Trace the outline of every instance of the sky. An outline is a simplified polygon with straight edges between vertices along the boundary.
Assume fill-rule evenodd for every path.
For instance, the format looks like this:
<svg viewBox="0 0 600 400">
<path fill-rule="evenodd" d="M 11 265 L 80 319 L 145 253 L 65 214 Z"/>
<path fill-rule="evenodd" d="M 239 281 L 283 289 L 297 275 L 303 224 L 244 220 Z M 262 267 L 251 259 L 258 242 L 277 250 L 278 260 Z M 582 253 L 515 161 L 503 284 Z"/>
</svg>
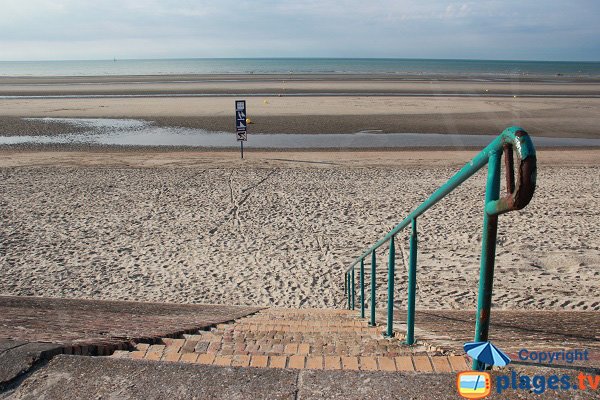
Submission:
<svg viewBox="0 0 600 400">
<path fill-rule="evenodd" d="M 415 0 L 218 0 L 214 1 L 194 0 L 0 0 L 0 60 L 62 60 L 160 58 L 244 57 L 361 57 L 595 61 L 600 61 L 600 0 L 489 0 L 467 1 Z"/>
</svg>

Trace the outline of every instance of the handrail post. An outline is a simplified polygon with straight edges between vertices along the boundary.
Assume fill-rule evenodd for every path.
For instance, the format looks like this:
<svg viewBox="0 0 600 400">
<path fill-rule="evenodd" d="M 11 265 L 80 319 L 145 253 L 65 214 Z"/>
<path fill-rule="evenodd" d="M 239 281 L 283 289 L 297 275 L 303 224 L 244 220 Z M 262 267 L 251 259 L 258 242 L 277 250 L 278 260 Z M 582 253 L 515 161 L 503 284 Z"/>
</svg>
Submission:
<svg viewBox="0 0 600 400">
<path fill-rule="evenodd" d="M 375 318 L 376 298 L 376 254 L 374 250 L 371 254 L 371 294 L 370 301 L 371 299 L 370 310 L 370 326 L 376 326 Z"/>
<path fill-rule="evenodd" d="M 346 297 L 348 297 L 348 310 L 351 310 L 352 308 L 352 289 L 350 279 L 350 273 L 349 271 L 347 275 L 348 279 L 348 290 L 346 293 Z"/>
<path fill-rule="evenodd" d="M 489 328 L 492 297 L 496 241 L 497 237 L 498 215 L 490 215 L 484 211 L 479 283 L 475 335 L 474 342 L 487 341 Z M 486 206 L 491 201 L 498 200 L 500 188 L 500 171 L 501 151 L 494 151 L 489 157 L 485 201 Z M 481 366 L 477 360 L 473 360 L 473 370 L 479 370 Z"/>
<path fill-rule="evenodd" d="M 349 287 L 348 282 L 348 274 L 349 273 L 345 272 L 344 277 L 344 296 L 346 300 L 347 304 L 347 308 L 349 306 L 348 301 L 348 297 L 347 295 Z"/>
<path fill-rule="evenodd" d="M 415 217 L 412 221 L 412 229 L 410 239 L 409 267 L 408 274 L 408 292 L 407 315 L 407 323 L 406 344 L 410 345 L 414 344 L 415 305 L 416 291 L 416 277 L 417 251 L 417 221 Z"/>
<path fill-rule="evenodd" d="M 345 273 L 344 276 L 344 297 L 346 297 L 347 289 L 347 273 Z"/>
<path fill-rule="evenodd" d="M 347 273 L 343 274 L 345 275 L 344 280 L 344 293 L 346 293 L 348 287 L 347 284 Z"/>
<path fill-rule="evenodd" d="M 394 280 L 395 258 L 395 253 L 394 236 L 392 235 L 390 239 L 389 257 L 388 264 L 388 284 L 387 319 L 387 327 L 385 335 L 387 337 L 393 337 L 393 315 L 394 293 Z"/>
<path fill-rule="evenodd" d="M 364 259 L 361 259 L 360 266 L 360 303 L 361 309 L 360 316 L 361 318 L 365 318 L 365 305 L 364 298 L 365 294 L 364 281 Z"/>
<path fill-rule="evenodd" d="M 351 271 L 351 310 L 354 310 L 355 308 L 355 268 L 353 267 Z"/>
</svg>

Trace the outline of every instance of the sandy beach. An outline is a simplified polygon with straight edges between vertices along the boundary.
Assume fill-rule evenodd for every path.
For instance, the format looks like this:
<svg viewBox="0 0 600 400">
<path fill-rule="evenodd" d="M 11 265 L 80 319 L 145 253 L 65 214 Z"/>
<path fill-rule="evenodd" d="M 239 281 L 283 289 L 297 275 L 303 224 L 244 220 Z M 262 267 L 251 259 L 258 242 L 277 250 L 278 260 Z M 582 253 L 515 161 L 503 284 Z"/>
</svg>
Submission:
<svg viewBox="0 0 600 400">
<path fill-rule="evenodd" d="M 243 162 L 236 153 L 90 152 L 3 152 L 0 157 L 2 229 L 0 294 L 177 302 L 318 307 L 342 306 L 343 268 L 360 252 L 389 229 L 475 154 L 469 151 L 399 152 L 249 153 Z M 599 310 L 600 245 L 597 222 L 600 151 L 540 151 L 539 187 L 528 208 L 502 216 L 500 222 L 494 303 L 497 308 Z M 419 289 L 418 308 L 471 309 L 475 306 L 485 173 L 481 172 L 420 219 Z M 407 244 L 406 234 L 398 236 L 398 307 L 405 306 Z M 378 272 L 379 296 L 384 294 L 385 253 Z"/>
<path fill-rule="evenodd" d="M 52 151 L 0 148 L 0 278 L 0 294 L 155 301 L 301 307 L 335 307 L 343 305 L 343 270 L 354 257 L 385 233 L 445 181 L 477 152 L 453 150 L 423 151 L 248 152 L 242 162 L 237 152 L 125 148 L 118 151 L 59 146 Z M 600 85 L 596 82 L 558 81 L 491 82 L 377 79 L 304 76 L 289 79 L 249 77 L 240 82 L 219 77 L 140 77 L 0 78 L 0 135 L 52 135 L 76 132 L 74 126 L 26 120 L 22 117 L 140 118 L 161 125 L 232 131 L 234 96 L 247 94 L 252 133 L 343 133 L 360 131 L 495 134 L 511 124 L 520 124 L 534 136 L 599 138 Z M 527 209 L 500 218 L 494 300 L 496 308 L 599 310 L 600 243 L 598 229 L 600 149 L 539 151 L 538 190 Z M 418 273 L 418 308 L 473 309 L 476 301 L 485 171 L 480 172 L 420 219 L 420 247 Z M 405 307 L 407 233 L 398 236 L 398 307 Z M 383 300 L 386 256 L 383 252 L 377 278 L 379 297 Z M 122 97 L 125 92 L 141 97 Z"/>
</svg>

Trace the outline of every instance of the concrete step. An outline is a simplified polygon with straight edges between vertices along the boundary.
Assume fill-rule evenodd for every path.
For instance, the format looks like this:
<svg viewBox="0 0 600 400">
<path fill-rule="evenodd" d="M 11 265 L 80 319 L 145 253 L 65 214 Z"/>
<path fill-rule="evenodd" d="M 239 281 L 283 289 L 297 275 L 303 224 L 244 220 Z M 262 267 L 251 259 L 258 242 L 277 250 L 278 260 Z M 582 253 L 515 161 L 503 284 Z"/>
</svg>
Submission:
<svg viewBox="0 0 600 400">
<path fill-rule="evenodd" d="M 425 347 L 403 345 L 397 338 L 383 338 L 383 327 L 369 327 L 367 321 L 356 318 L 356 313 L 343 310 L 318 310 L 266 309 L 252 315 L 238 319 L 230 323 L 218 324 L 209 331 L 200 331 L 194 334 L 187 334 L 178 339 L 163 338 L 159 344 L 149 344 L 139 343 L 133 352 L 117 351 L 112 357 L 174 362 L 183 362 L 227 366 L 274 368 L 384 371 L 452 372 L 469 369 L 464 356 L 449 356 L 427 351 Z"/>
</svg>

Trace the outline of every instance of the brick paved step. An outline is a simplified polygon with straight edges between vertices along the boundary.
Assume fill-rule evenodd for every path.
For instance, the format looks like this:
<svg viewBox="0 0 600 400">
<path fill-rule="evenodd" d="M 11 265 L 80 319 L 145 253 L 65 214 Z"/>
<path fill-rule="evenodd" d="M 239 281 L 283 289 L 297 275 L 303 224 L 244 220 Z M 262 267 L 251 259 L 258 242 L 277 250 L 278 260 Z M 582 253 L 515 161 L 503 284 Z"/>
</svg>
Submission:
<svg viewBox="0 0 600 400">
<path fill-rule="evenodd" d="M 293 320 L 295 321 L 280 319 L 266 319 L 264 320 L 258 320 L 240 321 L 237 325 L 241 327 L 246 326 L 266 326 L 271 327 L 276 326 L 299 327 L 308 327 L 333 328 L 357 328 L 374 329 L 368 326 L 367 322 L 359 321 L 329 321 L 325 320 L 317 321 Z M 227 327 L 224 323 L 219 327 Z"/>
<path fill-rule="evenodd" d="M 231 331 L 235 330 L 239 331 L 262 332 L 281 332 L 283 333 L 292 332 L 337 333 L 351 333 L 355 332 L 359 333 L 376 334 L 381 333 L 381 329 L 376 328 L 362 327 L 326 326 L 298 326 L 278 324 L 267 324 L 263 325 L 257 324 L 244 324 L 239 326 L 229 328 L 225 327 L 217 327 L 217 329 L 221 329 L 225 331 Z"/>
<path fill-rule="evenodd" d="M 425 347 L 403 345 L 398 339 L 382 337 L 383 327 L 369 327 L 366 321 L 355 318 L 357 313 L 344 310 L 315 310 L 267 309 L 250 316 L 239 319 L 227 324 L 220 324 L 208 331 L 200 331 L 195 334 L 187 334 L 178 339 L 163 338 L 161 343 L 152 345 L 139 343 L 133 352 L 117 351 L 112 357 L 118 357 L 173 362 L 184 362 L 230 366 L 274 368 L 359 370 L 372 371 L 394 371 L 445 372 L 468 370 L 465 357 L 459 356 L 448 356 L 427 352 Z"/>
<path fill-rule="evenodd" d="M 208 351 L 209 347 L 217 351 L 226 349 L 241 352 L 264 354 L 280 351 L 281 346 L 285 346 L 283 352 L 288 354 L 301 344 L 309 345 L 309 351 L 318 354 L 325 354 L 330 353 L 340 355 L 384 355 L 390 353 L 394 355 L 410 354 L 418 350 L 426 351 L 424 348 L 414 347 L 410 348 L 404 345 L 397 340 L 383 338 L 379 336 L 374 337 L 346 336 L 335 336 L 293 335 L 277 334 L 273 337 L 268 337 L 248 335 L 240 335 L 229 338 L 223 338 L 208 332 L 204 335 L 185 335 L 188 342 L 188 347 L 195 343 L 194 347 L 196 352 Z M 221 343 L 219 347 L 216 343 Z"/>
</svg>

